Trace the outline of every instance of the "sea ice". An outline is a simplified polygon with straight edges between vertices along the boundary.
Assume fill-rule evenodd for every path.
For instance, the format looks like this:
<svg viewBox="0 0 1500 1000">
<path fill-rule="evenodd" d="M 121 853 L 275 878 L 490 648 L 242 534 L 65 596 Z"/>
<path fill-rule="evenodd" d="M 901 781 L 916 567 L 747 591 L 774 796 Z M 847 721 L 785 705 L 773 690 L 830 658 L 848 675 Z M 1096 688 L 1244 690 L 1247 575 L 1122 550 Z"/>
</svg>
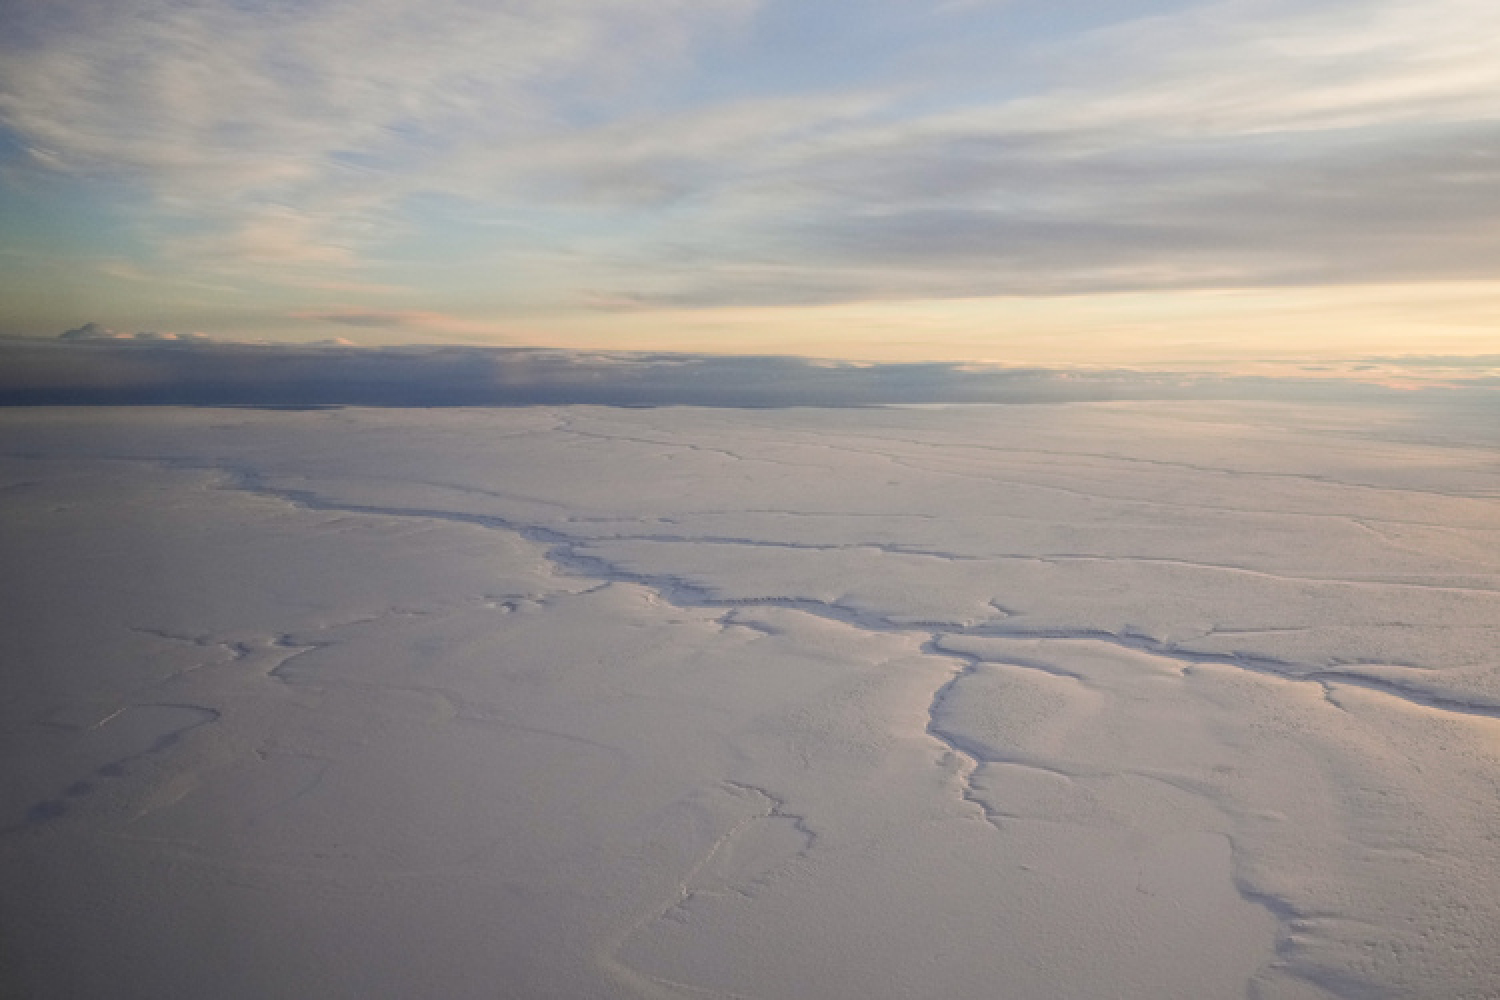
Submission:
<svg viewBox="0 0 1500 1000">
<path fill-rule="evenodd" d="M 1500 468 L 1487 424 L 1414 406 L 1131 403 L 818 410 L 532 408 L 469 410 L 18 409 L 0 413 L 0 639 L 6 652 L 0 726 L 0 994 L 22 996 L 201 997 L 743 997 L 1482 998 L 1500 994 Z"/>
</svg>

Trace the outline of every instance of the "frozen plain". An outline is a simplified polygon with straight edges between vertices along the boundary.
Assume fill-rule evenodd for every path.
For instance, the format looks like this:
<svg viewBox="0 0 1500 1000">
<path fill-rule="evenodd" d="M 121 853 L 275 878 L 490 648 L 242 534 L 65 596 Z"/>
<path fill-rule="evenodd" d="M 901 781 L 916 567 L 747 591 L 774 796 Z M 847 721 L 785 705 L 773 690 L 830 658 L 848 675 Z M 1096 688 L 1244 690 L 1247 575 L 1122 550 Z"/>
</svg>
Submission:
<svg viewBox="0 0 1500 1000">
<path fill-rule="evenodd" d="M 534 408 L 475 410 L 21 409 L 0 413 L 0 644 L 0 994 L 27 997 L 1171 998 L 1500 997 L 1500 447 L 1493 423 L 1410 407 L 1135 403 L 821 410 Z"/>
</svg>

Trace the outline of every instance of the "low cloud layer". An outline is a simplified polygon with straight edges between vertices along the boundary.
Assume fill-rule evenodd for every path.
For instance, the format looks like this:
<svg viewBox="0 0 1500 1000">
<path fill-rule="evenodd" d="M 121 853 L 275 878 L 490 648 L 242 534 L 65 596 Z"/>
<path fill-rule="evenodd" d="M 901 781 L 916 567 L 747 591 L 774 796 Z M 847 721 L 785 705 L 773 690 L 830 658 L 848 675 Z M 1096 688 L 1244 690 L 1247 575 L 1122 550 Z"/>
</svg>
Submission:
<svg viewBox="0 0 1500 1000">
<path fill-rule="evenodd" d="M 53 341 L 15 340 L 0 342 L 0 405 L 493 406 L 548 404 L 590 404 L 624 406 L 683 405 L 750 407 L 958 403 L 1015 403 L 1167 399 L 1358 400 L 1422 389 L 1495 403 L 1500 396 L 1500 365 L 1485 368 L 1465 359 L 1420 358 L 1405 366 L 1400 359 L 1365 359 L 1342 366 L 1305 367 L 1269 375 L 1118 369 L 1027 368 L 959 363 L 872 364 L 775 357 L 583 352 L 525 348 L 434 347 L 356 348 L 334 343 L 289 346 L 114 335 L 90 323 Z"/>
</svg>

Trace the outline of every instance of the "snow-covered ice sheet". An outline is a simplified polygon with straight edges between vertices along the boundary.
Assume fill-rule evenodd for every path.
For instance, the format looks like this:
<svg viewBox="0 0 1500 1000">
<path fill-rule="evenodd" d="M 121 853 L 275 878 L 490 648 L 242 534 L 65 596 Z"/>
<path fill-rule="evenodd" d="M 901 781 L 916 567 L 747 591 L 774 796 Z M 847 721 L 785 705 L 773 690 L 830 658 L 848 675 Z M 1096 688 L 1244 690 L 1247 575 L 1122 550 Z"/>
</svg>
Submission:
<svg viewBox="0 0 1500 1000">
<path fill-rule="evenodd" d="M 729 997 L 1494 998 L 1500 987 L 1500 434 L 1480 415 L 1407 407 L 1136 403 L 819 410 L 528 408 L 466 411 L 16 410 L 0 413 L 0 650 L 0 994 L 37 997 Z"/>
</svg>

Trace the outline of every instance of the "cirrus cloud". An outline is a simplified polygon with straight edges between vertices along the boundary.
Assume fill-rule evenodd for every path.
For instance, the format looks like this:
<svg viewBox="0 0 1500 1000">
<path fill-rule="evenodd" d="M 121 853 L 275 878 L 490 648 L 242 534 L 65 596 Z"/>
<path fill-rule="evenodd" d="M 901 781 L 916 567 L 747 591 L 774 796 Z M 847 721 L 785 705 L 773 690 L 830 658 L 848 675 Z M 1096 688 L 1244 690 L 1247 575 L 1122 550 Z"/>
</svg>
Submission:
<svg viewBox="0 0 1500 1000">
<path fill-rule="evenodd" d="M 779 0 L 405 0 L 204 0 L 190 4 L 156 0 L 14 0 L 0 44 L 0 129 L 11 140 L 0 184 L 64 175 L 91 189 L 127 229 L 142 273 L 223 285 L 272 311 L 348 327 L 511 339 L 514 319 L 597 307 L 687 309 L 874 301 L 1491 280 L 1500 270 L 1500 71 L 1488 41 L 1500 33 L 1500 7 L 1475 0 L 1225 0 L 1064 11 L 1038 0 L 949 5 L 926 13 L 883 0 L 816 7 Z M 366 299 L 348 308 L 308 300 L 329 288 L 362 289 Z M 446 301 L 493 322 L 423 310 Z"/>
</svg>

